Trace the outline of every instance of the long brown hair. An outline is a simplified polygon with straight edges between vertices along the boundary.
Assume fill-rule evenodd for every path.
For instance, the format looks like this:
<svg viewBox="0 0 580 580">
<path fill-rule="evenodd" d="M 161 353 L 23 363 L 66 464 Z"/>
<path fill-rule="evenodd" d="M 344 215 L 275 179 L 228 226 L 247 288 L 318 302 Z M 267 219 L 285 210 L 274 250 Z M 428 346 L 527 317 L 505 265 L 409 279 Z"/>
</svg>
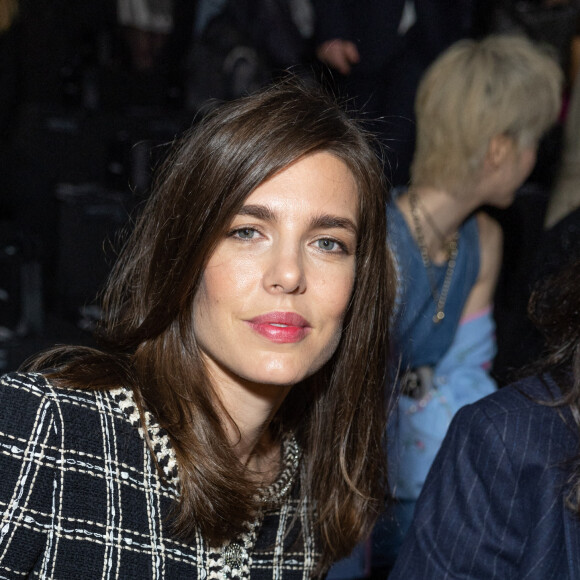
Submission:
<svg viewBox="0 0 580 580">
<path fill-rule="evenodd" d="M 162 167 L 151 196 L 115 266 L 103 298 L 105 316 L 100 335 L 102 350 L 67 349 L 65 363 L 56 364 L 54 353 L 38 360 L 33 368 L 57 367 L 53 379 L 77 388 L 111 388 L 123 385 L 132 387 L 138 404 L 150 410 L 169 434 L 179 462 L 180 497 L 175 519 L 178 533 L 187 539 L 197 526 L 210 541 L 225 542 L 241 531 L 255 508 L 254 486 L 233 452 L 223 429 L 195 338 L 192 304 L 208 260 L 241 205 L 256 187 L 294 161 L 316 151 L 328 151 L 344 161 L 355 177 L 359 195 L 359 237 L 357 242 L 355 286 L 344 321 L 344 330 L 335 354 L 321 370 L 292 389 L 271 425 L 276 437 L 293 430 L 303 450 L 301 493 L 316 505 L 316 522 L 323 549 L 322 567 L 349 553 L 356 542 L 369 532 L 386 492 L 384 469 L 385 378 L 389 323 L 394 281 L 386 240 L 385 187 L 381 163 L 369 136 L 320 88 L 289 78 L 254 95 L 221 106 L 208 113 L 178 144 Z"/>
</svg>

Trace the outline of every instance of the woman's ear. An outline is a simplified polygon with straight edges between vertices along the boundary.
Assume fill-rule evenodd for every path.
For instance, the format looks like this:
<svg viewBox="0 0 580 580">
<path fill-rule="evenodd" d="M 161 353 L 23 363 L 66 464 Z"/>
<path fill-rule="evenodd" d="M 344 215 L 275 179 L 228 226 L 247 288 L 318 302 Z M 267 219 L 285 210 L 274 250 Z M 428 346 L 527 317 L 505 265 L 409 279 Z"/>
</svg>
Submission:
<svg viewBox="0 0 580 580">
<path fill-rule="evenodd" d="M 504 134 L 500 134 L 493 137 L 490 141 L 486 157 L 486 163 L 491 169 L 496 169 L 502 165 L 506 159 L 508 159 L 513 153 L 516 147 L 514 140 L 510 137 Z"/>
</svg>

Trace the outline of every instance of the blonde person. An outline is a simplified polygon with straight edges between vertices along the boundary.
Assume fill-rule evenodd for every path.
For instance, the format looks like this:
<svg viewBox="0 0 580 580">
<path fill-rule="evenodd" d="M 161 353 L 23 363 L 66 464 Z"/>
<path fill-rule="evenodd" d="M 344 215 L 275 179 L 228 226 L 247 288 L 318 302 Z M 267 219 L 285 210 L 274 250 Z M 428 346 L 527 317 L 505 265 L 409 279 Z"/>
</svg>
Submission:
<svg viewBox="0 0 580 580">
<path fill-rule="evenodd" d="M 3 511 L 0 529 L 0 576 L 14 578 L 156 578 L 181 579 L 306 578 L 320 575 L 370 531 L 383 500 L 384 372 L 393 276 L 387 251 L 382 169 L 369 139 L 336 104 L 314 88 L 289 80 L 260 93 L 214 109 L 183 138 L 160 173 L 155 188 L 121 254 L 104 295 L 100 349 L 64 347 L 36 358 L 27 372 L 5 376 L 0 384 L 0 499 Z"/>
<path fill-rule="evenodd" d="M 417 141 L 409 188 L 396 190 L 388 210 L 389 239 L 395 255 L 399 281 L 393 341 L 400 370 L 398 383 L 402 392 L 397 411 L 390 423 L 391 433 L 390 475 L 396 500 L 396 520 L 377 527 L 375 534 L 375 566 L 390 566 L 410 520 L 417 497 L 454 413 L 462 406 L 476 400 L 496 389 L 488 373 L 495 353 L 493 299 L 502 257 L 502 235 L 499 224 L 481 210 L 481 206 L 507 207 L 512 203 L 516 190 L 533 169 L 539 138 L 554 122 L 559 112 L 562 75 L 557 63 L 522 37 L 496 36 L 477 41 L 460 41 L 440 56 L 427 71 L 420 84 L 416 101 Z"/>
</svg>

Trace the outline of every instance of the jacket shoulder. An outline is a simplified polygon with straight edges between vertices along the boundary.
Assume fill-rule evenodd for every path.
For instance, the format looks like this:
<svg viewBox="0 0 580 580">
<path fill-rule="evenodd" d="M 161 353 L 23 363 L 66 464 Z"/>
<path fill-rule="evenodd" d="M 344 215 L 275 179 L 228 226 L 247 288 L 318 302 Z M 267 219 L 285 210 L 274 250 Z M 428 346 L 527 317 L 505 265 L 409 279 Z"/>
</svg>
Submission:
<svg viewBox="0 0 580 580">
<path fill-rule="evenodd" d="M 552 414 L 554 409 L 547 404 L 558 400 L 561 396 L 561 391 L 550 375 L 537 376 L 533 375 L 522 379 L 500 389 L 477 402 L 464 409 L 468 410 L 482 412 L 491 418 L 500 415 L 515 413 L 545 413 Z"/>
<path fill-rule="evenodd" d="M 556 406 L 552 404 L 561 398 L 561 391 L 549 374 L 541 376 L 530 376 L 502 388 L 478 401 L 459 410 L 454 420 L 459 430 L 466 429 L 473 431 L 486 430 L 492 425 L 498 437 L 505 442 L 510 441 L 524 441 L 529 449 L 537 449 L 539 454 L 545 447 L 547 430 L 551 433 L 551 444 L 563 454 L 562 459 L 569 457 L 571 452 L 577 449 L 579 434 L 569 409 L 565 406 Z"/>
</svg>

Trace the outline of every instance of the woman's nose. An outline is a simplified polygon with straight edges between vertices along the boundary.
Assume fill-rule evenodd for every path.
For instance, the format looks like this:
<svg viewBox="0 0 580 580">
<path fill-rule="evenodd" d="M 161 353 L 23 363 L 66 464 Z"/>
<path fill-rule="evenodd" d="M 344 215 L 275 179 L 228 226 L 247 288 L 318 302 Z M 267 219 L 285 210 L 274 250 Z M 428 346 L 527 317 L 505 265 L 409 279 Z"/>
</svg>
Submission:
<svg viewBox="0 0 580 580">
<path fill-rule="evenodd" d="M 270 253 L 266 270 L 264 274 L 264 284 L 267 291 L 272 292 L 295 293 L 301 294 L 306 288 L 306 280 L 302 253 L 299 248 L 292 248 L 288 246 L 281 246 Z"/>
</svg>

